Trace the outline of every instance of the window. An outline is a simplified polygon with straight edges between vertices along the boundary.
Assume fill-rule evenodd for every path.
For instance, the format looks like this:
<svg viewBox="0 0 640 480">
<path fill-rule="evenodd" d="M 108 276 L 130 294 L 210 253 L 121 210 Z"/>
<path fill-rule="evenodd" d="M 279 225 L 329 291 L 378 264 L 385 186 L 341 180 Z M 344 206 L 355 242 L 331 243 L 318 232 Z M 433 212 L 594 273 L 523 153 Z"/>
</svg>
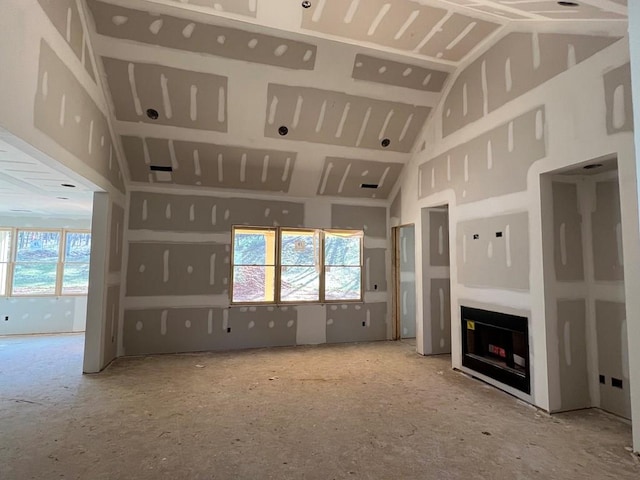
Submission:
<svg viewBox="0 0 640 480">
<path fill-rule="evenodd" d="M 320 302 L 320 277 L 321 273 L 320 262 L 320 232 L 316 230 L 296 230 L 282 229 L 280 235 L 280 301 L 285 302 Z"/>
<path fill-rule="evenodd" d="M 361 299 L 362 281 L 362 232 L 325 232 L 324 255 L 325 273 L 325 300 L 357 300 Z"/>
<path fill-rule="evenodd" d="M 241 303 L 266 302 L 274 302 L 275 298 L 276 248 L 276 229 L 234 228 L 233 249 L 233 301 Z"/>
<path fill-rule="evenodd" d="M 5 296 L 7 293 L 8 276 L 11 256 L 11 248 L 12 230 L 0 229 L 0 296 Z"/>
<path fill-rule="evenodd" d="M 27 295 L 56 295 L 56 290 L 58 265 L 60 256 L 61 236 L 61 231 L 36 231 L 18 230 L 17 234 L 15 263 L 13 273 L 12 295 L 20 296 Z"/>
<path fill-rule="evenodd" d="M 305 303 L 362 301 L 362 267 L 363 231 L 285 228 L 235 227 L 232 232 L 233 240 L 231 302 L 235 304 L 258 303 Z"/>
<path fill-rule="evenodd" d="M 2 228 L 0 232 L 0 296 L 86 295 L 88 290 L 89 261 L 91 242 L 91 234 L 87 231 L 68 231 L 64 229 L 31 230 Z"/>
<path fill-rule="evenodd" d="M 87 232 L 66 232 L 65 239 L 65 249 L 63 269 L 62 290 L 62 295 L 84 295 L 88 293 L 89 268 L 91 243 L 91 235 Z"/>
</svg>

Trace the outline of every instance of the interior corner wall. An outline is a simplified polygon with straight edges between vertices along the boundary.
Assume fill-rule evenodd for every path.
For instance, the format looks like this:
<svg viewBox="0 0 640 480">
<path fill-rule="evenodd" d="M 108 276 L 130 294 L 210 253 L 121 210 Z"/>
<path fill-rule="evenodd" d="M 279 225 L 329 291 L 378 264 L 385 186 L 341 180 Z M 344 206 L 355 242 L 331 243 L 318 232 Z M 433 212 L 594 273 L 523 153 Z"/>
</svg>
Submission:
<svg viewBox="0 0 640 480">
<path fill-rule="evenodd" d="M 548 411 L 554 385 L 550 385 L 547 357 L 548 343 L 546 327 L 542 245 L 541 174 L 613 154 L 617 155 L 620 174 L 625 272 L 632 268 L 638 257 L 636 176 L 631 109 L 628 39 L 574 35 L 549 36 L 529 33 L 517 42 L 499 42 L 500 47 L 483 52 L 453 79 L 418 143 L 427 147 L 416 153 L 403 173 L 400 223 L 422 225 L 421 212 L 423 208 L 448 204 L 450 218 L 451 276 L 452 367 L 462 369 L 460 307 L 465 305 L 527 316 L 529 323 L 531 394 L 527 395 L 491 379 L 486 381 Z M 423 282 L 423 251 L 417 249 L 416 260 L 419 353 L 428 352 L 427 332 L 432 328 L 433 317 L 424 307 L 424 298 L 431 291 Z M 640 311 L 627 302 L 627 314 L 640 318 Z M 416 245 L 423 245 L 422 228 L 416 228 Z"/>
<path fill-rule="evenodd" d="M 388 210 L 384 202 L 333 201 L 323 198 L 301 199 L 254 195 L 237 196 L 228 192 L 203 193 L 196 190 L 160 190 L 156 187 L 130 193 L 127 225 L 126 280 L 122 334 L 122 353 L 126 355 L 225 350 L 248 348 L 384 340 L 391 338 L 388 280 L 390 268 Z M 364 233 L 364 303 L 255 306 L 229 306 L 231 231 L 232 225 L 309 227 L 315 228 L 362 229 Z"/>
</svg>

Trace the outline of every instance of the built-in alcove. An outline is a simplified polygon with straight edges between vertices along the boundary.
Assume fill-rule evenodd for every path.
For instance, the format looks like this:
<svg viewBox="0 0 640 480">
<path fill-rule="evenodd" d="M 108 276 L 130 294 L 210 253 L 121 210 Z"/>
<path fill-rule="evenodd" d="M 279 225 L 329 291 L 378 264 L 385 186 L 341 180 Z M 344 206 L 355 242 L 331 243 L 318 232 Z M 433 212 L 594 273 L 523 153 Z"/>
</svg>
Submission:
<svg viewBox="0 0 640 480">
<path fill-rule="evenodd" d="M 629 367 L 625 305 L 621 210 L 616 157 L 598 159 L 566 169 L 543 175 L 541 181 L 543 251 L 550 411 L 554 412 L 597 407 L 625 418 L 630 418 Z"/>
</svg>

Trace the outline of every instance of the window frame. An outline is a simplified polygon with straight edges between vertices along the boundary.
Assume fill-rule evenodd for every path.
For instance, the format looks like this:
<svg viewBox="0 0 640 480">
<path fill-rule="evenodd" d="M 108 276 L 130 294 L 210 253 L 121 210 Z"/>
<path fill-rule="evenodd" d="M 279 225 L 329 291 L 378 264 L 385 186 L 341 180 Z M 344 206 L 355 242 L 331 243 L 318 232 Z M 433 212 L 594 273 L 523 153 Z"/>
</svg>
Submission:
<svg viewBox="0 0 640 480">
<path fill-rule="evenodd" d="M 13 280 L 12 270 L 13 256 L 15 237 L 15 229 L 8 227 L 0 227 L 0 232 L 9 232 L 9 248 L 6 262 L 0 262 L 0 264 L 6 264 L 6 270 L 4 275 L 4 279 L 5 285 L 4 291 L 0 292 L 0 298 L 9 297 L 11 292 Z"/>
<path fill-rule="evenodd" d="M 322 297 L 323 303 L 332 304 L 355 303 L 363 303 L 364 299 L 365 268 L 364 261 L 364 230 L 348 229 L 322 229 L 322 278 L 323 284 Z M 325 260 L 325 232 L 332 234 L 341 234 L 359 232 L 360 256 L 359 254 L 360 282 L 360 299 L 329 300 L 326 300 L 325 296 L 326 294 L 325 288 L 326 268 L 327 266 Z"/>
<path fill-rule="evenodd" d="M 364 303 L 364 231 L 355 229 L 330 229 L 299 227 L 269 226 L 264 227 L 241 225 L 232 225 L 231 232 L 231 243 L 229 295 L 230 306 L 246 307 L 257 306 L 276 306 L 342 304 L 359 304 Z M 235 235 L 236 230 L 275 231 L 275 276 L 273 301 L 266 301 L 250 302 L 233 300 L 234 281 Z M 282 301 L 281 296 L 281 270 L 283 266 L 281 263 L 282 231 L 289 232 L 301 231 L 306 232 L 319 232 L 319 243 L 318 262 L 320 267 L 319 276 L 319 291 L 318 300 L 304 300 Z M 325 233 L 355 233 L 359 233 L 360 253 L 359 257 L 360 279 L 360 295 L 358 299 L 345 299 L 327 300 L 325 292 L 326 283 L 325 246 Z"/>
<path fill-rule="evenodd" d="M 276 291 L 275 297 L 278 304 L 284 305 L 311 304 L 323 303 L 324 291 L 324 267 L 323 263 L 324 239 L 324 233 L 322 229 L 307 228 L 301 227 L 277 227 L 277 275 L 275 287 Z M 289 300 L 291 301 L 282 300 L 282 267 L 290 265 L 282 265 L 281 261 L 282 245 L 282 231 L 291 232 L 309 232 L 313 234 L 319 231 L 318 260 L 319 273 L 318 294 L 318 300 Z"/>
<path fill-rule="evenodd" d="M 6 227 L 2 226 L 0 231 L 9 231 L 11 236 L 10 249 L 8 257 L 8 265 L 5 278 L 6 284 L 5 292 L 0 292 L 0 298 L 45 298 L 68 297 L 87 296 L 89 292 L 81 294 L 62 292 L 64 276 L 64 267 L 66 263 L 66 253 L 67 233 L 78 233 L 91 235 L 91 229 L 32 227 Z M 18 248 L 18 237 L 20 232 L 36 232 L 59 233 L 60 239 L 56 263 L 56 277 L 54 293 L 46 293 L 14 294 L 14 288 L 15 271 L 17 265 L 37 262 L 17 262 Z M 86 263 L 74 262 L 69 263 L 83 265 Z"/>
<path fill-rule="evenodd" d="M 233 225 L 231 232 L 231 253 L 229 261 L 230 266 L 229 287 L 229 291 L 230 303 L 233 305 L 243 305 L 247 306 L 260 305 L 276 305 L 278 299 L 275 293 L 280 289 L 276 288 L 279 283 L 278 261 L 279 255 L 279 236 L 278 227 L 262 227 L 239 225 Z M 233 302 L 233 293 L 234 277 L 236 264 L 234 263 L 235 253 L 235 230 L 252 230 L 260 232 L 270 231 L 274 231 L 275 235 L 274 244 L 274 300 L 272 301 L 249 302 L 245 301 L 239 302 Z M 243 263 L 237 266 L 245 266 Z M 269 266 L 265 264 L 264 266 Z"/>
<path fill-rule="evenodd" d="M 88 265 L 90 269 L 91 260 L 89 256 L 89 262 L 67 262 L 67 238 L 68 234 L 88 234 L 90 237 L 90 242 L 92 242 L 91 231 L 83 229 L 62 229 L 63 238 L 61 242 L 61 247 L 60 268 L 58 281 L 56 282 L 59 289 L 59 296 L 73 297 L 74 296 L 84 296 L 88 295 L 88 289 L 89 283 L 87 278 L 87 293 L 63 293 L 65 267 L 67 264 L 74 265 Z"/>
</svg>

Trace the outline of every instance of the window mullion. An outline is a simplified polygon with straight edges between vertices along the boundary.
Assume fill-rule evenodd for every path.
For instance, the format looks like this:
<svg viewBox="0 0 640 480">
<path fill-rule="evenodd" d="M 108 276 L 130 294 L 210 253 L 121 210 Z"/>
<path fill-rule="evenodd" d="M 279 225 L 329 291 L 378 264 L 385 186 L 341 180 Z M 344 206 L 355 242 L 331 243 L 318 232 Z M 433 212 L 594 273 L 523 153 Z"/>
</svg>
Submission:
<svg viewBox="0 0 640 480">
<path fill-rule="evenodd" d="M 276 227 L 275 255 L 274 260 L 275 275 L 274 290 L 274 301 L 277 305 L 281 303 L 281 259 L 280 257 L 281 253 L 282 231 L 281 227 Z"/>
<path fill-rule="evenodd" d="M 320 292 L 319 299 L 320 303 L 325 303 L 325 273 L 324 248 L 325 250 L 324 243 L 325 237 L 324 230 L 319 230 L 319 244 L 320 242 L 318 258 L 320 265 L 320 286 L 319 284 Z"/>
<path fill-rule="evenodd" d="M 60 232 L 61 238 L 59 244 L 59 248 L 57 262 L 56 275 L 55 296 L 61 296 L 62 292 L 62 273 L 64 269 L 64 260 L 65 262 L 64 253 L 66 250 L 66 230 L 61 228 Z"/>
</svg>

